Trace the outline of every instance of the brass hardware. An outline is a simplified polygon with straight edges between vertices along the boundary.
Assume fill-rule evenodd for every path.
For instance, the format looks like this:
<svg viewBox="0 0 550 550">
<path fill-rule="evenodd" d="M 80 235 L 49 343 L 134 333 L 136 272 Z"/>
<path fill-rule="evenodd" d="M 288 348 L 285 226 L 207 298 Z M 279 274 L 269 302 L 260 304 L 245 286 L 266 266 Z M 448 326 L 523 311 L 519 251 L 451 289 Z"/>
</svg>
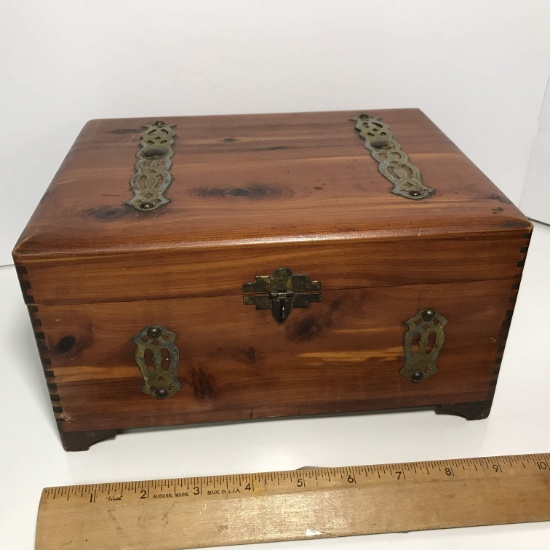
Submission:
<svg viewBox="0 0 550 550">
<path fill-rule="evenodd" d="M 421 173 L 417 166 L 410 161 L 408 155 L 401 149 L 401 145 L 395 140 L 389 127 L 379 119 L 366 114 L 362 114 L 352 119 L 356 124 L 355 129 L 359 131 L 360 135 L 365 141 L 365 147 L 371 151 L 371 155 L 378 163 L 378 168 L 381 174 L 389 180 L 394 186 L 391 192 L 410 199 L 417 200 L 425 198 L 434 193 L 434 189 L 425 186 L 422 182 Z"/>
<path fill-rule="evenodd" d="M 141 135 L 140 148 L 136 154 L 135 173 L 129 182 L 135 197 L 125 203 L 140 211 L 152 211 L 171 201 L 162 195 L 172 181 L 172 176 L 169 171 L 172 165 L 171 159 L 174 153 L 172 146 L 174 142 L 175 133 L 173 129 L 174 124 L 168 124 L 162 121 L 157 121 L 147 126 L 145 131 Z"/>
<path fill-rule="evenodd" d="M 409 330 L 404 337 L 404 351 L 405 365 L 399 373 L 414 382 L 420 382 L 437 372 L 436 360 L 445 340 L 444 327 L 449 321 L 435 310 L 429 308 L 419 312 L 405 323 Z"/>
<path fill-rule="evenodd" d="M 278 268 L 269 276 L 256 276 L 255 283 L 244 283 L 242 292 L 249 293 L 256 293 L 243 296 L 243 304 L 248 305 L 255 305 L 257 309 L 262 310 L 271 309 L 274 319 L 280 323 L 284 322 L 290 314 L 293 308 L 303 308 L 308 307 L 310 302 L 319 302 L 321 298 L 321 281 L 309 281 L 309 275 L 294 275 L 289 268 Z"/>
<path fill-rule="evenodd" d="M 179 361 L 179 352 L 174 343 L 177 336 L 160 325 L 151 325 L 145 327 L 131 339 L 136 346 L 135 360 L 145 383 L 140 390 L 159 399 L 167 398 L 180 390 L 182 386 L 177 377 L 177 373 Z"/>
</svg>

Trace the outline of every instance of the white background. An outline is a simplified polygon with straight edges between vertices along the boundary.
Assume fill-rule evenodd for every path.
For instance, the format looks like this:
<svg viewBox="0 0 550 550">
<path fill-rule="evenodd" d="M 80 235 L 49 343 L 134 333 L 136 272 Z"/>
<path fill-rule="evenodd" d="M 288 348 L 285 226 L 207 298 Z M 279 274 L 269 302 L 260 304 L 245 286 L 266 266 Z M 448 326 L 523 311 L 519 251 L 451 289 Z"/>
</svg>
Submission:
<svg viewBox="0 0 550 550">
<path fill-rule="evenodd" d="M 520 206 L 526 215 L 533 219 L 543 222 L 550 225 L 550 182 L 548 164 L 550 157 L 550 79 L 549 79 L 544 100 L 543 107 L 541 111 L 539 129 L 534 142 L 528 166 L 527 174 L 520 201 Z"/>
<path fill-rule="evenodd" d="M 10 249 L 84 122 L 89 118 L 413 107 L 421 107 L 516 203 L 520 196 L 550 66 L 550 3 L 546 0 L 393 0 L 389 2 L 362 0 L 198 0 L 47 0 L 0 0 L 0 161 L 0 264 L 10 264 Z M 491 416 L 486 421 L 472 422 L 427 411 L 279 420 L 135 431 L 98 444 L 86 453 L 66 453 L 61 449 L 29 321 L 12 267 L 0 268 L 0 353 L 3 377 L 0 411 L 0 548 L 32 549 L 40 488 L 49 485 L 291 469 L 307 465 L 334 466 L 550 451 L 550 370 L 548 361 L 550 229 L 539 225 L 535 232 Z M 303 549 L 463 549 L 548 549 L 550 523 L 314 541 L 265 546 Z"/>
<path fill-rule="evenodd" d="M 12 263 L 10 252 L 14 243 L 83 124 L 90 118 L 300 111 L 421 107 L 515 203 L 520 197 L 550 66 L 550 2 L 546 0 L 394 0 L 387 2 L 364 0 L 167 0 L 0 0 L 0 101 L 1 139 L 0 218 L 1 222 L 0 265 Z"/>
</svg>

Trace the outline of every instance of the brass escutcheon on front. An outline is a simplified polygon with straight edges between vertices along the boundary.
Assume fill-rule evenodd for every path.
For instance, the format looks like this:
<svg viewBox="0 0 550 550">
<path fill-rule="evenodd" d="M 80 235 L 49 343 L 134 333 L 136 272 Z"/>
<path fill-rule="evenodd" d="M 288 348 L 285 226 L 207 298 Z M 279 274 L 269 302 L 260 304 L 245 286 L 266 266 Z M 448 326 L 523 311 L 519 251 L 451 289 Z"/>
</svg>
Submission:
<svg viewBox="0 0 550 550">
<path fill-rule="evenodd" d="M 158 399 L 165 399 L 180 390 L 182 386 L 177 377 L 179 362 L 179 352 L 174 343 L 178 336 L 159 325 L 148 325 L 131 339 L 136 346 L 135 360 L 144 382 L 141 391 Z"/>
<path fill-rule="evenodd" d="M 434 309 L 428 308 L 418 312 L 415 316 L 405 322 L 408 330 L 404 337 L 404 366 L 399 373 L 413 382 L 417 383 L 437 373 L 436 360 L 445 340 L 444 328 L 448 321 Z"/>
</svg>

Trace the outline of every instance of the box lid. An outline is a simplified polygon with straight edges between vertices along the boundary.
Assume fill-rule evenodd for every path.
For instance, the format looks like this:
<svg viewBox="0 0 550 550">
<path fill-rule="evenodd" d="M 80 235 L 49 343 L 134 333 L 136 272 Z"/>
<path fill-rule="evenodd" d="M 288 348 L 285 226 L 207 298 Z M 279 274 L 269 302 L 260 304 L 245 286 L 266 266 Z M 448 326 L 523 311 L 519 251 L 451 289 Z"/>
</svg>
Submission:
<svg viewBox="0 0 550 550">
<path fill-rule="evenodd" d="M 85 125 L 13 250 L 16 265 L 51 267 L 53 278 L 72 269 L 78 291 L 71 299 L 70 286 L 59 285 L 47 300 L 86 300 L 86 283 L 76 281 L 91 272 L 105 274 L 105 301 L 124 291 L 129 298 L 231 293 L 246 272 L 252 281 L 260 268 L 269 272 L 284 265 L 300 271 L 315 269 L 320 261 L 334 276 L 327 279 L 334 288 L 431 280 L 426 274 L 419 278 L 420 262 L 429 261 L 439 266 L 433 280 L 467 280 L 514 275 L 503 266 L 515 263 L 493 243 L 516 238 L 521 240 L 532 230 L 529 221 L 419 109 L 366 111 L 389 126 L 396 140 L 420 172 L 424 185 L 435 192 L 420 201 L 393 194 L 393 186 L 367 148 L 352 120 L 363 111 L 163 118 L 175 130 L 170 184 L 163 195 L 170 201 L 156 209 L 142 211 L 128 204 L 134 195 L 128 182 L 133 177 L 142 131 L 157 118 L 94 120 Z M 468 252 L 485 255 L 484 271 L 463 265 Z M 388 264 L 389 252 L 377 252 L 376 243 L 391 243 L 396 264 Z M 136 278 L 134 291 L 112 275 L 117 274 Z M 419 240 L 433 255 L 418 256 Z M 458 253 L 455 243 L 463 243 L 462 258 L 449 259 Z M 437 250 L 433 240 L 443 240 L 449 245 Z M 368 252 L 373 262 L 353 257 Z M 463 246 L 466 241 L 478 242 L 479 248 Z M 155 280 L 165 290 L 153 290 Z M 454 267 L 461 273 L 443 273 Z M 387 261 L 376 264 L 377 254 Z"/>
</svg>

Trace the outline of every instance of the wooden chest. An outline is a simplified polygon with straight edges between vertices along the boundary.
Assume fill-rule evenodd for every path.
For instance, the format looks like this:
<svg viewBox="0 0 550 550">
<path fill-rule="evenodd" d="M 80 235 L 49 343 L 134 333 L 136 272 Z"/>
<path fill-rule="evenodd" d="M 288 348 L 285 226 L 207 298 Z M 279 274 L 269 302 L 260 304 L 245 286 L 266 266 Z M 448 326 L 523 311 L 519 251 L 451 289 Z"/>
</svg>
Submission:
<svg viewBox="0 0 550 550">
<path fill-rule="evenodd" d="M 84 127 L 14 249 L 14 259 L 29 312 L 63 444 L 66 450 L 82 450 L 124 428 L 422 406 L 477 419 L 489 414 L 532 228 L 531 224 L 489 180 L 417 109 L 400 110 L 171 118 L 91 121 Z"/>
</svg>

